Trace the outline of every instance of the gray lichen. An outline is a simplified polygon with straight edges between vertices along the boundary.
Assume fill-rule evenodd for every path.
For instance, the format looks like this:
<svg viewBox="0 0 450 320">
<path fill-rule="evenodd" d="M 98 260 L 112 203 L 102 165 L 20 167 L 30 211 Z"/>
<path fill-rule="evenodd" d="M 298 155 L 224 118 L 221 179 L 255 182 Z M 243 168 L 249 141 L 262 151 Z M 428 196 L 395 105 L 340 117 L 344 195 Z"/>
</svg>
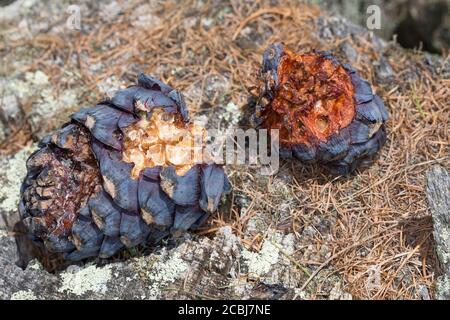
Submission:
<svg viewBox="0 0 450 320">
<path fill-rule="evenodd" d="M 278 262 L 279 258 L 279 250 L 270 240 L 266 239 L 263 244 L 262 249 L 258 252 L 252 252 L 248 250 L 244 249 L 242 253 L 242 256 L 248 268 L 248 272 L 250 277 L 260 278 L 265 275 L 271 270 L 272 266 Z"/>
<path fill-rule="evenodd" d="M 37 298 L 35 294 L 30 290 L 20 290 L 12 294 L 10 299 L 13 300 L 36 300 Z"/>
<path fill-rule="evenodd" d="M 438 278 L 436 288 L 436 298 L 440 300 L 450 300 L 450 277 L 444 275 Z"/>
<path fill-rule="evenodd" d="M 25 164 L 28 157 L 37 147 L 33 144 L 32 146 L 24 148 L 13 156 L 0 159 L 0 167 L 4 168 L 0 174 L 0 181 L 1 185 L 0 192 L 0 210 L 3 212 L 10 212 L 16 210 L 20 196 L 20 187 L 22 179 L 25 177 L 26 172 L 26 168 Z"/>
<path fill-rule="evenodd" d="M 71 267 L 60 275 L 61 281 L 62 282 L 61 287 L 57 290 L 60 292 L 68 292 L 77 295 L 82 295 L 90 291 L 104 294 L 107 290 L 107 282 L 112 278 L 112 266 L 108 265 L 100 268 L 93 265 L 81 268 L 77 267 L 78 266 Z"/>
<path fill-rule="evenodd" d="M 294 235 L 292 234 L 283 235 L 280 233 L 271 231 L 264 241 L 261 250 L 258 252 L 252 252 L 244 248 L 242 250 L 242 257 L 247 268 L 249 277 L 253 279 L 258 279 L 267 284 L 272 284 L 281 283 L 287 287 L 295 287 L 296 281 L 292 281 L 290 274 L 291 262 L 288 257 L 292 255 L 294 251 Z"/>
<path fill-rule="evenodd" d="M 238 106 L 238 105 L 233 102 L 229 102 L 225 107 L 225 108 L 224 112 L 219 116 L 228 123 L 229 123 L 231 127 L 235 126 L 239 121 L 241 112 Z"/>
<path fill-rule="evenodd" d="M 52 129 L 51 124 L 44 120 L 45 119 L 53 117 L 59 113 L 72 108 L 77 104 L 77 94 L 76 90 L 66 90 L 59 95 L 58 95 L 50 88 L 43 88 L 40 93 L 40 98 L 33 105 L 31 113 L 29 118 L 29 122 L 33 130 L 38 132 L 39 137 L 41 137 Z"/>
<path fill-rule="evenodd" d="M 337 282 L 330 292 L 329 295 L 328 299 L 331 300 L 352 300 L 353 298 L 351 294 L 342 290 L 340 282 Z"/>
<path fill-rule="evenodd" d="M 176 252 L 172 255 L 163 254 L 160 260 L 155 263 L 148 274 L 148 278 L 150 282 L 149 289 L 149 297 L 153 299 L 157 299 L 160 295 L 162 290 L 168 285 L 176 280 L 181 277 L 184 272 L 188 269 L 188 265 L 180 256 L 180 252 Z"/>
<path fill-rule="evenodd" d="M 145 299 L 159 299 L 163 294 L 165 289 L 171 284 L 183 278 L 184 273 L 189 269 L 190 265 L 189 261 L 194 258 L 191 253 L 192 253 L 191 242 L 183 243 L 175 248 L 169 250 L 165 247 L 157 253 L 149 256 L 133 259 L 132 266 L 134 273 L 133 278 L 142 281 L 146 287 Z"/>
<path fill-rule="evenodd" d="M 35 135 L 40 139 L 45 134 L 54 129 L 52 120 L 58 115 L 75 107 L 78 101 L 77 97 L 80 93 L 80 88 L 63 90 L 61 93 L 56 92 L 51 84 L 47 75 L 42 71 L 38 71 L 25 73 L 24 80 L 20 77 L 0 78 L 0 84 L 2 87 L 2 93 L 7 96 L 14 95 L 18 99 L 21 104 L 27 104 L 31 105 L 31 109 L 26 111 L 28 114 L 27 121 L 30 125 Z"/>
</svg>

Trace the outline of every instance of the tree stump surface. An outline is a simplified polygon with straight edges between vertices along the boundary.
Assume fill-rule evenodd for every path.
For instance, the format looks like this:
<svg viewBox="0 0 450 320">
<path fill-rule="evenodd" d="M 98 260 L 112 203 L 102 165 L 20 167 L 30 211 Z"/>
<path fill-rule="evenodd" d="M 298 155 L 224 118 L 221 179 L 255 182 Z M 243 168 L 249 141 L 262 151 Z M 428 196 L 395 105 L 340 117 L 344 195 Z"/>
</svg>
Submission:
<svg viewBox="0 0 450 320">
<path fill-rule="evenodd" d="M 426 192 L 428 202 L 432 215 L 434 229 L 433 234 L 435 240 L 437 256 L 441 264 L 443 274 L 437 279 L 436 296 L 439 299 L 450 299 L 450 176 L 449 171 L 439 165 L 434 165 L 427 173 L 427 187 Z"/>
</svg>

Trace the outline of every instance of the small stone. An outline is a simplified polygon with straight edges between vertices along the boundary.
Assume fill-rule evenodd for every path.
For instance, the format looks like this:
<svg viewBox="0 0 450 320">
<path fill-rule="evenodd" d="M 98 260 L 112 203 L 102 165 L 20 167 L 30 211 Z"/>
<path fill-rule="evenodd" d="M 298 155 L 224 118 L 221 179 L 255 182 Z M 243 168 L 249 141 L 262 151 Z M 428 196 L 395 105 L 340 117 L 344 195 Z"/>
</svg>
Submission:
<svg viewBox="0 0 450 320">
<path fill-rule="evenodd" d="M 346 56 L 349 62 L 353 63 L 357 61 L 358 55 L 357 51 L 355 49 L 351 44 L 347 42 L 343 42 L 340 47 Z"/>
<path fill-rule="evenodd" d="M 392 81 L 394 76 L 394 72 L 389 62 L 384 58 L 380 58 L 379 60 L 373 63 L 375 67 L 375 72 L 377 79 L 380 83 Z"/>
<path fill-rule="evenodd" d="M 424 285 L 419 285 L 419 294 L 422 300 L 429 300 L 431 299 L 429 293 L 428 288 Z"/>
</svg>

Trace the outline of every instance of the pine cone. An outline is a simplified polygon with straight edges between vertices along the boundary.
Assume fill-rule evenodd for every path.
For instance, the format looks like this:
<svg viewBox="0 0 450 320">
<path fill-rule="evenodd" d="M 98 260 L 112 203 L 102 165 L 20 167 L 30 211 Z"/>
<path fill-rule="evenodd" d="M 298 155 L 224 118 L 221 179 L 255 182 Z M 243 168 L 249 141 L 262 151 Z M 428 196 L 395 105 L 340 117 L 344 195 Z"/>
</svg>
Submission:
<svg viewBox="0 0 450 320">
<path fill-rule="evenodd" d="M 112 256 L 123 247 L 131 247 L 144 243 L 155 243 L 170 234 L 175 235 L 197 228 L 217 209 L 222 195 L 230 190 L 230 185 L 222 166 L 201 160 L 194 151 L 199 148 L 194 142 L 197 137 L 204 138 L 205 131 L 189 122 L 186 105 L 180 93 L 167 85 L 150 77 L 140 75 L 137 85 L 118 91 L 110 101 L 105 101 L 92 108 L 83 109 L 71 116 L 72 120 L 52 135 L 45 138 L 39 144 L 40 149 L 31 155 L 27 162 L 27 175 L 22 185 L 19 209 L 23 220 L 34 240 L 42 244 L 51 252 L 63 252 L 65 259 L 74 261 L 96 256 L 104 258 Z"/>
<path fill-rule="evenodd" d="M 372 92 L 370 84 L 359 77 L 351 67 L 345 64 L 341 64 L 328 52 L 316 51 L 299 55 L 294 53 L 281 44 L 273 44 L 263 53 L 263 64 L 261 72 L 264 84 L 264 88 L 257 99 L 253 121 L 253 125 L 260 128 L 279 130 L 281 156 L 296 158 L 304 162 L 318 162 L 335 174 L 347 174 L 355 170 L 361 162 L 374 156 L 386 141 L 385 121 L 389 118 L 386 109 L 380 98 Z"/>
</svg>

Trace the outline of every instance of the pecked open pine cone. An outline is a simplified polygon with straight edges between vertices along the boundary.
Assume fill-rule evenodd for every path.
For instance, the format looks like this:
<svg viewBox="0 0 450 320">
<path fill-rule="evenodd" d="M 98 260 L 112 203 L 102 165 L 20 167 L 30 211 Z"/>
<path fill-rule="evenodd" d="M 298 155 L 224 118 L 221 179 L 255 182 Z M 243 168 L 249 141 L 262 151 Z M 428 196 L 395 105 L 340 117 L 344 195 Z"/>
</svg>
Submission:
<svg viewBox="0 0 450 320">
<path fill-rule="evenodd" d="M 124 247 L 132 247 L 142 243 L 154 243 L 171 233 L 177 235 L 187 230 L 199 227 L 206 219 L 208 215 L 217 209 L 222 195 L 231 189 L 223 167 L 210 161 L 203 161 L 196 139 L 204 139 L 204 130 L 189 122 L 186 105 L 181 94 L 164 83 L 141 74 L 137 85 L 118 91 L 110 101 L 105 101 L 92 108 L 83 109 L 72 115 L 72 121 L 64 125 L 54 134 L 43 139 L 39 145 L 40 149 L 31 155 L 27 162 L 27 175 L 22 185 L 19 209 L 23 220 L 34 240 L 44 245 L 49 251 L 64 253 L 65 259 L 73 261 L 95 256 L 110 257 Z"/>
<path fill-rule="evenodd" d="M 297 54 L 289 50 L 282 44 L 273 44 L 263 53 L 263 64 L 261 72 L 264 83 L 264 88 L 258 99 L 253 120 L 254 127 L 279 130 L 281 156 L 293 157 L 305 162 L 318 162 L 335 174 L 346 174 L 355 170 L 361 162 L 374 156 L 386 141 L 385 123 L 388 118 L 387 110 L 379 97 L 373 93 L 370 84 L 359 77 L 351 67 L 340 63 L 330 53 L 317 51 L 303 54 Z"/>
</svg>

